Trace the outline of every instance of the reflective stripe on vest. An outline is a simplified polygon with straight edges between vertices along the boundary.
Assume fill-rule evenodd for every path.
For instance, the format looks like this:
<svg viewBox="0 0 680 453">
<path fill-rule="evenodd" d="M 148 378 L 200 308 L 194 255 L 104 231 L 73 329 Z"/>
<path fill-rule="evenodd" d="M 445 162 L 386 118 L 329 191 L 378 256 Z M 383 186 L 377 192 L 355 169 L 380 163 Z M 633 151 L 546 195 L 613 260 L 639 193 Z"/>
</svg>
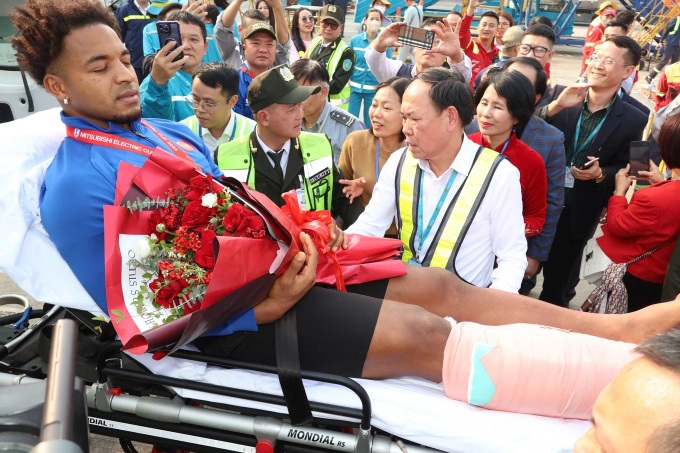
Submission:
<svg viewBox="0 0 680 453">
<path fill-rule="evenodd" d="M 293 139 L 290 152 L 295 152 L 295 145 L 299 144 L 303 165 L 306 203 L 310 210 L 330 210 L 332 198 L 333 180 L 333 164 L 332 149 L 328 140 L 325 135 L 307 132 L 302 132 L 297 139 Z M 234 178 L 246 183 L 252 188 L 256 189 L 254 165 L 250 143 L 251 136 L 255 141 L 254 132 L 250 135 L 241 137 L 228 143 L 219 146 L 217 152 L 217 164 L 225 176 Z"/>
<path fill-rule="evenodd" d="M 146 15 L 130 15 L 123 18 L 124 22 L 128 22 L 130 20 L 135 20 L 150 19 L 150 16 Z"/>
<path fill-rule="evenodd" d="M 230 141 L 247 135 L 254 129 L 254 121 L 248 121 L 249 119 L 238 114 L 232 111 L 232 115 L 234 115 L 234 121 L 236 121 L 236 129 L 233 137 L 230 137 Z M 195 134 L 201 137 L 202 135 L 201 127 L 196 116 L 195 115 L 182 120 L 181 122 L 191 129 Z"/>
<path fill-rule="evenodd" d="M 680 18 L 676 18 L 675 26 L 674 27 L 673 31 L 668 34 L 670 35 L 675 35 L 675 34 L 680 28 Z"/>
<path fill-rule="evenodd" d="M 340 40 L 335 49 L 331 54 L 326 66 L 327 71 L 332 82 L 336 70 L 342 58 L 343 53 L 349 46 L 344 41 Z M 329 99 L 332 105 L 347 110 L 350 96 L 350 88 L 347 83 L 339 93 L 329 95 Z M 322 36 L 316 36 L 310 44 L 308 54 L 310 57 L 320 44 L 321 46 Z"/>
<path fill-rule="evenodd" d="M 439 225 L 435 236 L 422 261 L 422 266 L 446 268 L 453 271 L 455 258 L 462 242 L 483 200 L 494 173 L 503 158 L 498 152 L 480 146 L 469 174 L 443 214 L 443 218 L 447 220 Z M 424 175 L 418 164 L 418 160 L 413 157 L 410 152 L 404 151 L 397 172 L 397 186 L 398 214 L 397 219 L 400 237 L 404 246 L 403 261 L 407 262 L 412 259 L 417 226 L 415 222 L 424 220 L 417 217 L 417 201 L 419 197 L 420 178 Z"/>
</svg>

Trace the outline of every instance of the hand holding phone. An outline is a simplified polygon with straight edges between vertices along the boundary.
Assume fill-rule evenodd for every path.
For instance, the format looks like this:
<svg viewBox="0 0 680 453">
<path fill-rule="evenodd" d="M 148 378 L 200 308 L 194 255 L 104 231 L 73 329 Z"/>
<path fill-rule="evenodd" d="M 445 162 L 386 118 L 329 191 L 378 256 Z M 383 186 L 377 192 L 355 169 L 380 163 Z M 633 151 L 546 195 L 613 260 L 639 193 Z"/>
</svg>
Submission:
<svg viewBox="0 0 680 453">
<path fill-rule="evenodd" d="M 176 49 L 178 46 L 182 45 L 179 22 L 175 21 L 158 21 L 156 24 L 160 45 L 161 48 L 170 42 L 174 42 L 175 46 L 172 50 Z M 173 62 L 179 61 L 185 57 L 182 51 L 181 53 L 174 58 Z"/>
<path fill-rule="evenodd" d="M 588 161 L 581 166 L 580 169 L 583 170 L 587 169 L 589 167 L 601 158 L 597 157 Z"/>
<path fill-rule="evenodd" d="M 629 146 L 629 164 L 630 166 L 629 175 L 633 177 L 638 177 L 640 171 L 649 171 L 650 167 L 649 163 L 650 159 L 649 155 L 650 151 L 648 141 L 632 141 Z"/>
<path fill-rule="evenodd" d="M 403 45 L 408 45 L 421 48 L 428 50 L 432 48 L 434 41 L 434 32 L 426 29 L 407 26 L 404 26 L 400 28 L 397 42 Z"/>
</svg>

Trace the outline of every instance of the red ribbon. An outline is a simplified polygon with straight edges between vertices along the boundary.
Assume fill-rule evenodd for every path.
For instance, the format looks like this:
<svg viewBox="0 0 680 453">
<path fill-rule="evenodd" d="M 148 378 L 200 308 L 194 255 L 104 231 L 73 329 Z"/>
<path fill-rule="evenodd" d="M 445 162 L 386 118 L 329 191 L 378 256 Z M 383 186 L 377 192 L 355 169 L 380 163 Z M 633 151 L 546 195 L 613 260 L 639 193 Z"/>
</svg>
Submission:
<svg viewBox="0 0 680 453">
<path fill-rule="evenodd" d="M 282 208 L 283 212 L 287 214 L 300 229 L 309 235 L 320 255 L 327 257 L 334 267 L 336 279 L 336 288 L 341 291 L 346 291 L 344 280 L 340 264 L 337 258 L 336 253 L 332 251 L 328 244 L 330 240 L 330 229 L 333 221 L 330 211 L 326 210 L 310 211 L 300 209 L 295 189 L 283 194 L 285 204 Z"/>
</svg>

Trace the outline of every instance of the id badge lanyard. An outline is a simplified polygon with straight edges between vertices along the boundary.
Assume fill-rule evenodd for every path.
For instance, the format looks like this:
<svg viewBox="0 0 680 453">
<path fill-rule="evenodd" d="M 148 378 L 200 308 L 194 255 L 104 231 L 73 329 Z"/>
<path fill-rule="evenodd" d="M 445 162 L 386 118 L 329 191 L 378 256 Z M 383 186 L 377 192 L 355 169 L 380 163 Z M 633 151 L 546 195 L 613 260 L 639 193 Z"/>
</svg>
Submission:
<svg viewBox="0 0 680 453">
<path fill-rule="evenodd" d="M 577 144 L 578 144 L 580 135 L 583 110 L 585 109 L 585 104 L 582 105 L 576 127 L 574 139 L 574 151 L 572 155 L 570 166 L 574 166 L 574 160 L 588 148 L 592 142 L 602 126 L 611 110 L 613 103 L 613 101 L 608 107 L 604 117 L 600 121 L 580 147 L 576 148 Z"/>
</svg>

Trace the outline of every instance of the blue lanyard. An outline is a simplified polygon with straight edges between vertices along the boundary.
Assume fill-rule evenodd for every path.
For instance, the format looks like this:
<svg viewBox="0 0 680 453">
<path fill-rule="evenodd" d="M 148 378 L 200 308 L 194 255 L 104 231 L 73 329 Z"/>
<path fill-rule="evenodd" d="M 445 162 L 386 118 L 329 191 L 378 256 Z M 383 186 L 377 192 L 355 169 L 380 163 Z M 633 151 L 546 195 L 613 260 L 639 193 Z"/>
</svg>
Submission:
<svg viewBox="0 0 680 453">
<path fill-rule="evenodd" d="M 424 220 L 423 215 L 423 204 L 424 180 L 425 176 L 422 171 L 420 171 L 421 175 L 419 189 L 418 205 L 417 240 L 415 258 L 420 264 L 421 260 L 419 255 L 422 248 L 425 237 L 429 236 L 438 215 L 457 175 L 457 173 L 454 169 L 448 180 L 445 188 L 429 221 L 425 232 L 423 233 L 422 228 Z"/>
<path fill-rule="evenodd" d="M 576 147 L 579 139 L 581 126 L 582 115 L 585 108 L 585 104 L 582 105 L 576 127 L 575 135 L 573 143 L 574 143 L 574 151 L 571 158 L 571 165 L 573 165 L 575 158 L 587 149 L 599 131 L 599 130 L 606 119 L 613 105 L 613 101 L 608 107 L 604 117 L 600 121 L 583 144 L 577 149 Z"/>
<path fill-rule="evenodd" d="M 381 148 L 380 143 L 380 139 L 378 139 L 376 148 L 375 167 L 375 177 L 376 183 L 377 183 L 379 175 L 379 164 L 380 150 Z"/>
<path fill-rule="evenodd" d="M 511 138 L 512 136 L 512 132 L 509 138 L 506 140 L 502 149 L 500 153 L 500 155 L 503 155 L 505 152 Z"/>
</svg>

